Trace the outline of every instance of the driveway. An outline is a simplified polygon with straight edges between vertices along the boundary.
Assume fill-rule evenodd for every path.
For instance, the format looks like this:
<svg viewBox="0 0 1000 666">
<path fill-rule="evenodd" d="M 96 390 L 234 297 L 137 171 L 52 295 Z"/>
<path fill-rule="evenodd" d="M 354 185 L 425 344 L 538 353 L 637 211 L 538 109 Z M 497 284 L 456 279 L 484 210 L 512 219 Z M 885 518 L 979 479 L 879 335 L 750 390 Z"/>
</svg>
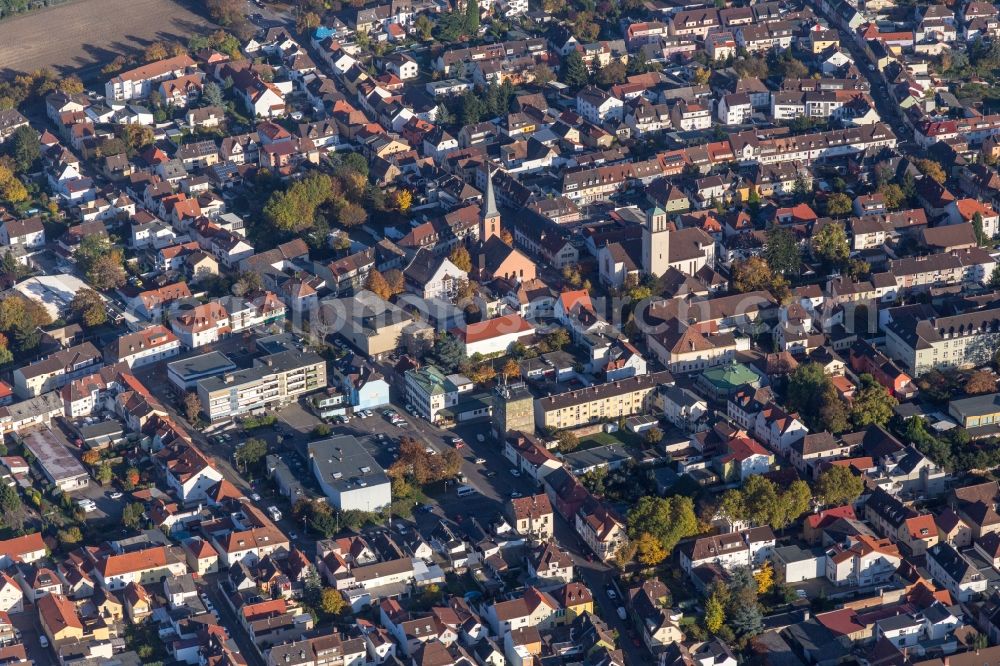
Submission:
<svg viewBox="0 0 1000 666">
<path fill-rule="evenodd" d="M 21 634 L 21 641 L 25 648 L 28 657 L 35 665 L 57 663 L 51 648 L 42 648 L 39 642 L 39 637 L 41 633 L 36 606 L 25 601 L 24 611 L 20 613 L 11 613 L 10 618 L 13 625 Z"/>
</svg>

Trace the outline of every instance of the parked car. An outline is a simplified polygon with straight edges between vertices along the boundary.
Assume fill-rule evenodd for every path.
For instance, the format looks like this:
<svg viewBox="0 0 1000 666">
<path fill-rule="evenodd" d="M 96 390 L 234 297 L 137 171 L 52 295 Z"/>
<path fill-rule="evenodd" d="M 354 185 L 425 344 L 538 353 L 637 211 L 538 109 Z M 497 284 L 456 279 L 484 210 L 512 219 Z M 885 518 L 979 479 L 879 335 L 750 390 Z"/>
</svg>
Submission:
<svg viewBox="0 0 1000 666">
<path fill-rule="evenodd" d="M 516 478 L 520 477 L 522 475 L 521 474 L 519 470 L 515 468 L 511 468 L 509 471 L 511 475 L 512 476 Z"/>
<path fill-rule="evenodd" d="M 621 606 L 620 606 L 618 607 L 617 608 L 617 613 L 619 617 L 621 620 L 625 620 L 627 616 L 625 608 Z"/>
<path fill-rule="evenodd" d="M 114 500 L 120 499 L 123 497 L 123 493 L 119 491 L 114 491 L 109 494 L 109 497 Z"/>
<path fill-rule="evenodd" d="M 484 464 L 487 462 L 485 458 L 480 457 L 475 459 L 475 464 Z"/>
</svg>

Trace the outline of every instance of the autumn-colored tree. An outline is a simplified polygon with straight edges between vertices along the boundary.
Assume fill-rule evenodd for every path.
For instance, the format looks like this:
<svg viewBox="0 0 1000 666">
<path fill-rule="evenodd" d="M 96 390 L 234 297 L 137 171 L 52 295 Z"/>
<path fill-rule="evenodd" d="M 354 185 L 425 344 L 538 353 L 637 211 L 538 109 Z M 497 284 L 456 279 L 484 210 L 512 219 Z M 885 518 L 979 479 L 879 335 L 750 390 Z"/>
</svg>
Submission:
<svg viewBox="0 0 1000 666">
<path fill-rule="evenodd" d="M 82 94 L 85 89 L 81 79 L 75 75 L 70 75 L 60 80 L 57 88 L 63 93 L 69 95 Z"/>
<path fill-rule="evenodd" d="M 21 181 L 15 177 L 11 177 L 10 179 L 0 182 L 0 200 L 7 201 L 13 203 L 20 203 L 26 201 L 29 196 L 27 189 Z"/>
<path fill-rule="evenodd" d="M 28 194 L 27 190 L 21 181 L 17 178 L 11 165 L 12 161 L 5 163 L 0 163 L 0 200 L 4 200 L 13 203 L 20 203 L 28 198 Z"/>
<path fill-rule="evenodd" d="M 107 310 L 102 297 L 92 289 L 81 289 L 74 296 L 69 305 L 69 311 L 72 319 L 80 322 L 87 328 L 99 326 L 107 321 Z"/>
<path fill-rule="evenodd" d="M 391 269 L 384 274 L 384 277 L 389 287 L 391 294 L 396 295 L 405 291 L 405 278 L 402 272 L 398 269 Z"/>
<path fill-rule="evenodd" d="M 131 467 L 126 470 L 125 479 L 127 483 L 134 487 L 140 482 L 140 474 L 138 469 L 134 467 Z"/>
<path fill-rule="evenodd" d="M 461 468 L 462 458 L 455 449 L 446 449 L 441 453 L 433 455 L 427 452 L 426 447 L 410 437 L 403 436 L 400 441 L 399 457 L 392 467 L 388 470 L 388 474 L 395 479 L 403 478 L 419 486 L 454 477 Z"/>
<path fill-rule="evenodd" d="M 471 371 L 468 378 L 478 385 L 492 380 L 496 377 L 496 371 L 491 363 L 484 363 Z"/>
<path fill-rule="evenodd" d="M 296 28 L 298 32 L 303 33 L 313 30 L 321 25 L 321 19 L 319 15 L 314 12 L 305 12 L 303 13 L 299 13 L 296 19 Z"/>
<path fill-rule="evenodd" d="M 101 457 L 99 451 L 91 449 L 84 452 L 81 457 L 82 462 L 87 465 L 92 467 L 100 463 Z"/>
<path fill-rule="evenodd" d="M 700 85 L 704 85 L 708 83 L 710 79 L 711 75 L 711 69 L 699 67 L 695 70 L 693 78 L 695 82 Z"/>
<path fill-rule="evenodd" d="M 512 359 L 508 359 L 505 363 L 502 369 L 502 374 L 506 376 L 509 379 L 520 377 L 520 367 L 516 361 Z"/>
<path fill-rule="evenodd" d="M 915 162 L 916 168 L 925 176 L 942 185 L 946 181 L 947 177 L 943 169 L 936 161 L 929 159 L 920 159 Z"/>
<path fill-rule="evenodd" d="M 637 545 L 637 558 L 640 563 L 650 567 L 656 566 L 666 558 L 668 554 L 659 540 L 647 532 L 642 534 L 638 540 Z"/>
<path fill-rule="evenodd" d="M 345 611 L 347 604 L 342 595 L 337 589 L 330 587 L 323 588 L 321 599 L 321 607 L 324 612 L 330 615 L 338 615 Z"/>
<path fill-rule="evenodd" d="M 765 561 L 759 570 L 754 574 L 754 578 L 757 584 L 757 593 L 763 595 L 770 591 L 774 584 L 775 580 L 775 575 L 773 567 L 770 561 Z"/>
<path fill-rule="evenodd" d="M 469 251 L 463 246 L 459 244 L 452 252 L 449 257 L 449 260 L 459 269 L 467 273 L 472 270 L 472 263 Z"/>
<path fill-rule="evenodd" d="M 413 195 L 408 189 L 401 189 L 396 192 L 395 199 L 396 208 L 402 213 L 408 212 L 413 203 Z"/>
<path fill-rule="evenodd" d="M 392 295 L 392 289 L 383 275 L 377 270 L 373 268 L 369 273 L 365 283 L 365 288 L 374 293 L 384 300 L 388 300 Z"/>
<path fill-rule="evenodd" d="M 364 208 L 354 203 L 348 202 L 340 207 L 338 211 L 338 218 L 341 224 L 348 227 L 358 226 L 366 222 L 368 215 Z"/>
<path fill-rule="evenodd" d="M 509 246 L 513 246 L 513 237 L 510 231 L 505 228 L 501 228 L 499 232 L 499 236 L 501 240 Z"/>
<path fill-rule="evenodd" d="M 970 395 L 975 395 L 996 392 L 997 384 L 996 378 L 993 373 L 987 370 L 979 370 L 972 373 L 965 386 L 965 392 Z"/>
<path fill-rule="evenodd" d="M 185 394 L 184 403 L 185 416 L 190 423 L 197 423 L 202 406 L 199 398 L 196 392 L 189 392 Z"/>
<path fill-rule="evenodd" d="M 154 139 L 152 128 L 146 126 L 134 124 L 122 125 L 117 131 L 119 137 L 124 143 L 129 154 L 133 154 L 142 148 L 153 143 Z"/>
<path fill-rule="evenodd" d="M 774 275 L 766 261 L 760 256 L 752 256 L 745 260 L 737 260 L 733 262 L 732 273 L 732 283 L 733 289 L 739 292 L 746 292 L 767 289 L 774 280 Z"/>
<path fill-rule="evenodd" d="M 148 63 L 164 59 L 168 57 L 167 45 L 162 42 L 154 42 L 146 48 L 143 54 L 143 60 Z"/>
<path fill-rule="evenodd" d="M 63 530 L 59 530 L 56 537 L 63 546 L 71 546 L 80 543 L 84 537 L 79 527 L 73 526 Z"/>
</svg>

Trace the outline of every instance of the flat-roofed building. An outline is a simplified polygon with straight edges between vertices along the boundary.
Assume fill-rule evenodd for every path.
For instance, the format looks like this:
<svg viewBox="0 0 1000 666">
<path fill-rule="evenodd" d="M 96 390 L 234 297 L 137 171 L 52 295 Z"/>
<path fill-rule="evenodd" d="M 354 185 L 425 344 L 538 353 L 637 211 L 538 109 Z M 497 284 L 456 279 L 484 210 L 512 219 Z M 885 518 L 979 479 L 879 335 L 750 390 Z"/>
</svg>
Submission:
<svg viewBox="0 0 1000 666">
<path fill-rule="evenodd" d="M 35 457 L 48 480 L 65 492 L 81 489 L 89 485 L 89 475 L 70 450 L 68 441 L 60 434 L 44 426 L 17 433 L 25 446 Z"/>
<path fill-rule="evenodd" d="M 213 351 L 205 354 L 201 354 L 172 362 L 167 365 L 168 378 L 174 386 L 183 391 L 195 389 L 200 380 L 237 370 L 238 366 L 226 356 L 220 352 Z"/>
<path fill-rule="evenodd" d="M 392 500 L 390 478 L 354 436 L 345 435 L 310 443 L 307 447 L 310 466 L 324 493 L 332 504 L 340 510 L 350 510 L 375 511 L 390 504 Z"/>
</svg>

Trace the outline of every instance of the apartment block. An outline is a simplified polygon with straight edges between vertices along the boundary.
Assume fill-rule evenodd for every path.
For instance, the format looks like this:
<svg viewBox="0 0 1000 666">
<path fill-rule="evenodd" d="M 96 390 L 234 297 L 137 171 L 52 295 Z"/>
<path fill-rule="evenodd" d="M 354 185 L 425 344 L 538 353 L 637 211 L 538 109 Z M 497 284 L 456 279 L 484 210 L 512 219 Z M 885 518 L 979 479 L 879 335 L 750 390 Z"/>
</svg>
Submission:
<svg viewBox="0 0 1000 666">
<path fill-rule="evenodd" d="M 200 380 L 197 385 L 198 395 L 204 412 L 215 422 L 279 406 L 293 401 L 303 394 L 324 388 L 327 384 L 326 363 L 318 354 L 293 349 L 272 354 L 256 360 L 252 368 Z"/>
</svg>

